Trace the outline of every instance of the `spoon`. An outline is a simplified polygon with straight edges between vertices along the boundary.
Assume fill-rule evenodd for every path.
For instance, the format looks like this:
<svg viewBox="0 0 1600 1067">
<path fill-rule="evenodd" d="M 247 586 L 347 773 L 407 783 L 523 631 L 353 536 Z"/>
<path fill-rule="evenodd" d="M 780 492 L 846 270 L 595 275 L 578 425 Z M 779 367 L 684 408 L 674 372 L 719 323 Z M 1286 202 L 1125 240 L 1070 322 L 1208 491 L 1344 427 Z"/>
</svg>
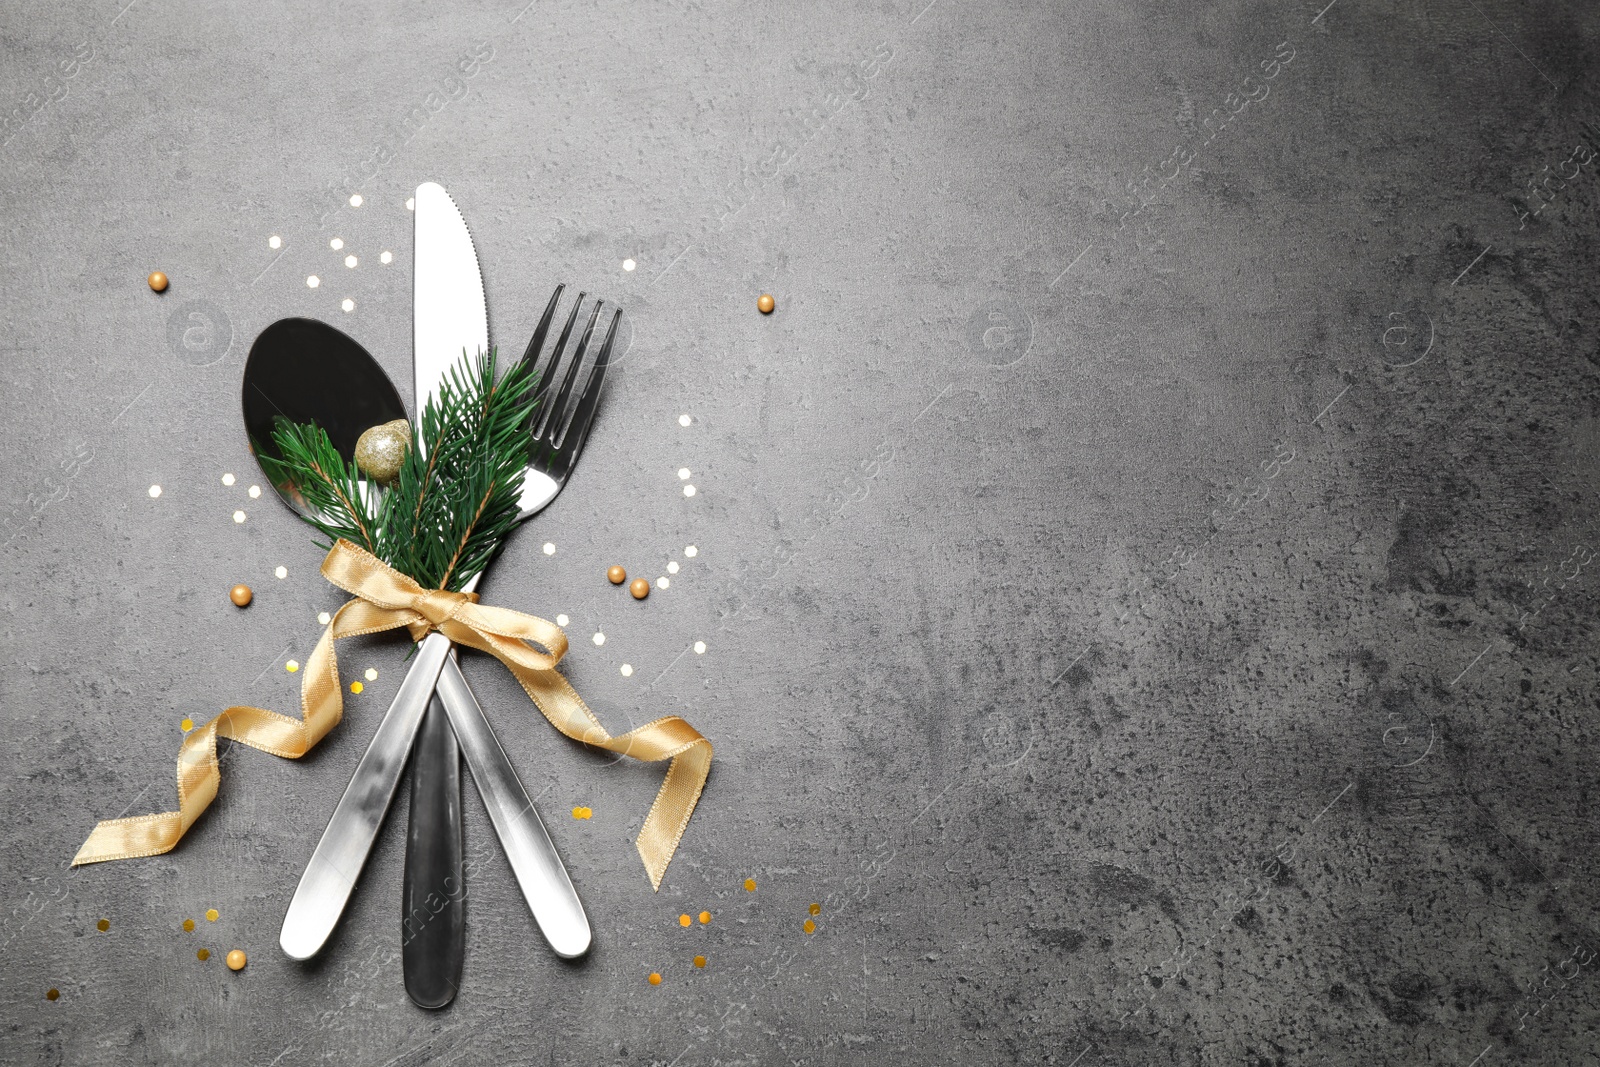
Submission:
<svg viewBox="0 0 1600 1067">
<path fill-rule="evenodd" d="M 317 424 L 348 463 L 361 433 L 372 426 L 409 417 L 393 384 L 371 355 L 356 341 L 324 322 L 290 317 L 269 325 L 254 342 L 245 368 L 242 401 L 250 447 L 259 460 L 282 459 L 271 434 L 279 419 Z M 421 1007 L 438 1008 L 449 1002 L 459 985 L 464 945 L 464 895 L 459 884 L 422 900 L 404 900 L 407 992 Z M 407 840 L 408 865 L 416 854 L 454 858 L 451 864 L 435 860 L 434 869 L 461 870 L 460 767 L 458 759 L 438 763 L 438 772 L 421 779 L 418 765 L 413 765 L 413 812 L 418 791 L 456 798 L 451 809 L 423 803 L 421 811 L 445 810 L 447 818 L 411 820 Z M 272 478 L 273 463 L 262 464 L 282 500 L 302 517 L 314 518 L 314 511 L 292 484 Z M 393 787 L 386 796 L 367 798 L 379 820 L 393 798 Z M 435 730 L 451 730 L 442 712 L 424 719 Z M 427 967 L 409 966 L 414 956 L 431 964 Z M 373 758 L 378 746 L 376 737 L 366 759 Z M 433 908 L 433 896 L 445 902 Z"/>
</svg>

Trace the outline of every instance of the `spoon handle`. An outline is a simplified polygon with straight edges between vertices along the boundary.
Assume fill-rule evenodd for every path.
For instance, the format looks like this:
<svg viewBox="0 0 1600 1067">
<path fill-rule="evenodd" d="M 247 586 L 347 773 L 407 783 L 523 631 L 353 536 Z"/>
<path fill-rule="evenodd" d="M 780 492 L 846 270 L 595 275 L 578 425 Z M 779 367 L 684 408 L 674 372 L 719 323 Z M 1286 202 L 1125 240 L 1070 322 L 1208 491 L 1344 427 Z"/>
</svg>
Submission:
<svg viewBox="0 0 1600 1067">
<path fill-rule="evenodd" d="M 460 756 L 448 716 L 436 692 L 423 719 L 412 760 L 410 817 L 403 885 L 402 956 L 405 989 L 414 1003 L 423 1008 L 438 1009 L 448 1005 L 458 991 L 465 953 L 463 861 Z"/>
<path fill-rule="evenodd" d="M 365 863 L 395 793 L 408 756 L 450 646 L 448 638 L 434 632 L 424 639 L 409 671 L 334 812 L 297 887 L 280 931 L 280 945 L 289 957 L 299 960 L 309 959 L 320 951 L 336 926 Z"/>
</svg>

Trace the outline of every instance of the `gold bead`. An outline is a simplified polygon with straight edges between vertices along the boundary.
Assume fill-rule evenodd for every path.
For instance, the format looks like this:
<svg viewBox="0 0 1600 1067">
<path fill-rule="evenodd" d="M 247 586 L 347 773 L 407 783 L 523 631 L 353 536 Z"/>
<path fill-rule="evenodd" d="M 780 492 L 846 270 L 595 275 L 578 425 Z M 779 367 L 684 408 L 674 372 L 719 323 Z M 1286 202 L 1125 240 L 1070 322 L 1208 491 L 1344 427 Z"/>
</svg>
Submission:
<svg viewBox="0 0 1600 1067">
<path fill-rule="evenodd" d="M 253 600 L 252 590 L 246 584 L 236 584 L 230 591 L 229 596 L 232 603 L 241 608 L 248 606 Z"/>
<path fill-rule="evenodd" d="M 360 470 L 376 482 L 387 484 L 397 476 L 405 459 L 411 443 L 410 424 L 403 418 L 366 429 L 358 438 L 354 458 Z"/>
<path fill-rule="evenodd" d="M 610 582 L 615 585 L 619 585 L 626 581 L 627 576 L 626 571 L 621 565 L 612 565 L 607 572 L 607 577 Z"/>
<path fill-rule="evenodd" d="M 226 958 L 226 964 L 231 970 L 238 971 L 243 969 L 247 963 L 247 957 L 245 952 L 239 949 L 234 949 L 229 952 Z"/>
<path fill-rule="evenodd" d="M 762 294 L 758 300 L 758 310 L 764 314 L 769 314 L 773 312 L 775 308 L 775 302 L 773 297 L 769 294 Z"/>
<path fill-rule="evenodd" d="M 163 272 L 157 271 L 149 275 L 147 281 L 150 288 L 154 291 L 159 293 L 165 291 L 168 287 L 169 282 L 167 277 Z"/>
<path fill-rule="evenodd" d="M 646 578 L 636 578 L 629 584 L 629 590 L 633 597 L 640 600 L 644 599 L 650 594 L 650 583 Z"/>
</svg>

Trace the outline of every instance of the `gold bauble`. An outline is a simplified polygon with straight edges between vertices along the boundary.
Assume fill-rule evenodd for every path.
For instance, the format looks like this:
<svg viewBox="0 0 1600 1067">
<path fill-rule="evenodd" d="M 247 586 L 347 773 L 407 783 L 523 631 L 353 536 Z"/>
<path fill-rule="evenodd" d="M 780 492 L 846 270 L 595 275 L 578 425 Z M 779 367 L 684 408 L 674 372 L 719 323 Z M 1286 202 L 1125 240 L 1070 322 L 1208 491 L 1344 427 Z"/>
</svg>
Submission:
<svg viewBox="0 0 1600 1067">
<path fill-rule="evenodd" d="M 367 429 L 358 438 L 354 458 L 360 470 L 375 482 L 387 484 L 397 476 L 406 457 L 411 441 L 411 430 L 407 420 L 399 419 Z"/>
</svg>

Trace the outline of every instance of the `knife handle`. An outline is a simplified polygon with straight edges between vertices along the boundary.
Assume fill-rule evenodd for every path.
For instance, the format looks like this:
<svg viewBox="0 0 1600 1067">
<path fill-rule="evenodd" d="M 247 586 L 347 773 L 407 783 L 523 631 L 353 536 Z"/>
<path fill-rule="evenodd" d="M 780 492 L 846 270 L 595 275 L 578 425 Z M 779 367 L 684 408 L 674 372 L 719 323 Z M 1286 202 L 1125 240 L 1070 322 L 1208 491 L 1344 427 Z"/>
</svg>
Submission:
<svg viewBox="0 0 1600 1067">
<path fill-rule="evenodd" d="M 581 901 L 538 813 L 459 668 L 455 655 L 447 657 L 438 679 L 437 692 L 446 709 L 456 737 L 526 901 L 547 941 L 558 956 L 575 959 L 589 949 L 593 936 Z"/>
<path fill-rule="evenodd" d="M 436 694 L 424 716 L 411 761 L 410 815 L 403 885 L 402 952 L 404 982 L 408 997 L 421 1008 L 436 1009 L 447 1006 L 458 992 L 465 952 L 463 865 L 460 754 L 445 710 Z"/>
<path fill-rule="evenodd" d="M 320 951 L 336 926 L 365 863 L 395 793 L 409 752 L 451 644 L 442 634 L 432 633 L 419 646 L 416 658 L 335 809 L 291 900 L 280 934 L 280 946 L 292 959 L 307 960 Z"/>
</svg>

